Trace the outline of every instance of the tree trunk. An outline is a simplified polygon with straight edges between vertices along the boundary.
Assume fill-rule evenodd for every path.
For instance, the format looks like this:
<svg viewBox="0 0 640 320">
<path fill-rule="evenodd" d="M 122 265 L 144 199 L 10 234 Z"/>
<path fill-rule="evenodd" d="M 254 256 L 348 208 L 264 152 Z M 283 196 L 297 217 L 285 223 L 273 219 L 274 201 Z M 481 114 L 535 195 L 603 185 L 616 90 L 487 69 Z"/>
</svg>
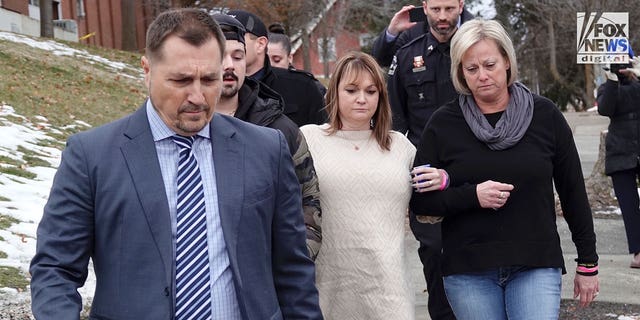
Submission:
<svg viewBox="0 0 640 320">
<path fill-rule="evenodd" d="M 612 207 L 618 207 L 618 202 L 614 195 L 611 179 L 605 175 L 605 156 L 606 146 L 605 142 L 607 133 L 607 130 L 603 130 L 600 135 L 600 142 L 599 146 L 598 157 L 589 177 L 585 177 L 585 186 L 590 207 L 593 213 L 610 209 Z M 563 215 L 559 200 L 556 193 L 556 212 L 559 216 Z"/>
<path fill-rule="evenodd" d="M 585 82 L 585 89 L 586 93 L 585 98 L 585 106 L 587 109 L 593 107 L 595 104 L 594 90 L 595 88 L 593 72 L 593 65 L 589 64 L 584 64 Z"/>
<path fill-rule="evenodd" d="M 50 38 L 54 38 L 53 23 L 53 7 L 52 0 L 39 0 L 40 14 L 40 33 L 41 37 Z"/>
<path fill-rule="evenodd" d="M 307 33 L 303 31 L 303 33 L 301 37 L 302 41 L 302 46 L 303 66 L 304 70 L 311 72 L 312 72 L 312 69 L 310 55 L 310 37 Z"/>
<path fill-rule="evenodd" d="M 585 179 L 585 183 L 589 200 L 592 210 L 600 210 L 612 206 L 618 207 L 617 199 L 614 196 L 612 183 L 610 178 L 605 175 L 605 143 L 607 132 L 606 130 L 601 132 L 600 137 L 600 143 L 598 155 L 598 158 L 589 177 Z"/>
<path fill-rule="evenodd" d="M 151 2 L 152 8 L 152 13 L 154 18 L 158 16 L 161 13 L 171 8 L 171 1 L 169 0 L 148 0 Z"/>
<path fill-rule="evenodd" d="M 122 27 L 122 50 L 131 51 L 137 51 L 137 36 L 135 14 L 135 5 L 134 0 L 121 0 L 122 20 L 121 19 Z"/>
</svg>

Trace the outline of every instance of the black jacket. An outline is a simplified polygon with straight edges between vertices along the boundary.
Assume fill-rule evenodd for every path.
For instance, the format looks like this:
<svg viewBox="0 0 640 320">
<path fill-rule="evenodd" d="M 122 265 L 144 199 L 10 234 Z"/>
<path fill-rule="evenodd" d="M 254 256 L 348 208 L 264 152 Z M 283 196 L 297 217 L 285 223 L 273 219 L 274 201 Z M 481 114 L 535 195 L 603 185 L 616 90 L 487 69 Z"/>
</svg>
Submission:
<svg viewBox="0 0 640 320">
<path fill-rule="evenodd" d="M 602 115 L 610 118 L 610 122 L 606 139 L 605 173 L 608 175 L 618 171 L 632 169 L 638 167 L 640 151 L 640 82 L 634 81 L 628 84 L 619 84 L 614 81 L 608 80 L 598 88 L 597 103 L 598 101 L 598 113 Z"/>
<path fill-rule="evenodd" d="M 257 73 L 263 75 L 259 80 L 277 92 L 284 100 L 284 114 L 299 126 L 307 124 L 320 124 L 325 123 L 327 118 L 324 109 L 324 98 L 317 86 L 315 78 L 310 74 L 303 71 L 292 69 L 273 68 L 270 64 L 268 57 L 265 56 L 265 65 L 263 69 Z"/>
<path fill-rule="evenodd" d="M 284 103 L 279 95 L 270 88 L 251 78 L 245 78 L 244 84 L 240 89 L 238 93 L 238 107 L 235 114 L 235 118 L 258 125 L 280 130 L 284 135 L 287 141 L 291 154 L 294 155 L 298 148 L 298 140 L 299 129 L 295 123 L 294 123 L 283 114 L 283 107 Z"/>
<path fill-rule="evenodd" d="M 450 71 L 451 61 L 449 51 L 449 42 L 441 44 L 429 32 L 414 39 L 398 50 L 394 59 L 396 59 L 389 69 L 388 92 L 393 115 L 393 129 L 403 133 L 408 133 L 408 138 L 413 144 L 417 145 L 423 130 L 432 113 L 439 107 L 456 98 L 457 94 L 451 80 Z"/>
<path fill-rule="evenodd" d="M 372 48 L 372 55 L 382 67 L 386 67 L 390 66 L 393 57 L 397 50 L 402 47 L 410 41 L 426 33 L 430 32 L 429 24 L 426 22 L 419 22 L 414 26 L 399 34 L 393 41 L 389 42 L 386 41 L 386 34 L 387 28 L 385 28 L 375 41 Z M 475 18 L 473 15 L 464 8 L 461 18 L 461 23 L 464 23 Z"/>
</svg>

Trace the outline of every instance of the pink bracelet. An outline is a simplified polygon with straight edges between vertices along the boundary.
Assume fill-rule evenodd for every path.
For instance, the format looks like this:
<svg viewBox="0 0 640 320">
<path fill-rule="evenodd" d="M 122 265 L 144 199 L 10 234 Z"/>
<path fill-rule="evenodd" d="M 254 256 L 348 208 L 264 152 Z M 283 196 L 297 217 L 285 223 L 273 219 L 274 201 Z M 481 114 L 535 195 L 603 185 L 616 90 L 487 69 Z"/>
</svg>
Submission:
<svg viewBox="0 0 640 320">
<path fill-rule="evenodd" d="M 598 266 L 592 267 L 590 267 L 578 266 L 577 269 L 578 272 L 586 273 L 590 273 L 598 271 Z"/>
<path fill-rule="evenodd" d="M 447 187 L 449 178 L 448 175 L 448 174 L 445 170 L 439 169 L 442 174 L 442 181 L 440 186 L 439 189 L 441 191 L 445 189 Z"/>
</svg>

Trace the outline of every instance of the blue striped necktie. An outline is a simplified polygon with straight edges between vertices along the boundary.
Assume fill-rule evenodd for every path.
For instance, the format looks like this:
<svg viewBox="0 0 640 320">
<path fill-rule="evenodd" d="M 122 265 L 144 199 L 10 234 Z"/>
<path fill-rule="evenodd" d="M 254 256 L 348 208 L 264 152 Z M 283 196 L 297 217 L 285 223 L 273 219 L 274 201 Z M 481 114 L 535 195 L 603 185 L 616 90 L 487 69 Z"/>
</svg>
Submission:
<svg viewBox="0 0 640 320">
<path fill-rule="evenodd" d="M 175 320 L 198 319 L 211 319 L 211 302 L 209 260 L 207 240 L 207 232 L 203 183 L 197 161 L 192 151 L 192 147 L 195 137 L 188 137 L 175 135 L 171 138 L 180 147 L 177 177 L 177 229 L 176 252 L 176 307 Z"/>
</svg>

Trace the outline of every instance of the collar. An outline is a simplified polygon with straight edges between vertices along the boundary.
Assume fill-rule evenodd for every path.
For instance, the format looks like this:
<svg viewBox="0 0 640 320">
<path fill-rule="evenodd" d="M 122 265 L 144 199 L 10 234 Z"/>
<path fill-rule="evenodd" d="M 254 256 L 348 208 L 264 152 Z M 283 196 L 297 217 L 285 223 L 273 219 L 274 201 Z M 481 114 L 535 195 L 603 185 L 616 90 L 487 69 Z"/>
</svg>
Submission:
<svg viewBox="0 0 640 320">
<path fill-rule="evenodd" d="M 430 55 L 434 52 L 438 50 L 438 46 L 446 44 L 446 45 L 450 46 L 451 41 L 451 37 L 447 42 L 443 43 L 440 43 L 431 33 L 427 33 L 425 39 L 426 37 L 426 41 L 424 49 L 425 55 L 425 56 L 429 56 Z"/>
</svg>

